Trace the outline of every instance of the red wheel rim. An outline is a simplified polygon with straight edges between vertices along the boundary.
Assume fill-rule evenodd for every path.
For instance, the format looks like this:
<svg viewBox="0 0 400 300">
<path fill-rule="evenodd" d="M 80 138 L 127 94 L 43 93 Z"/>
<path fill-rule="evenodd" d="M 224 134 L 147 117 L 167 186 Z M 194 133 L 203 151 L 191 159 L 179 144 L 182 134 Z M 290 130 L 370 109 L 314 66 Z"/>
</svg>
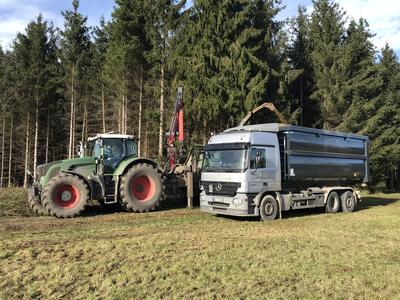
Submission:
<svg viewBox="0 0 400 300">
<path fill-rule="evenodd" d="M 75 186 L 67 184 L 62 184 L 64 185 L 59 186 L 54 196 L 54 201 L 59 207 L 66 208 L 71 208 L 75 207 L 78 203 L 80 199 L 80 193 L 78 189 Z"/>
<path fill-rule="evenodd" d="M 147 201 L 151 199 L 154 196 L 155 192 L 155 183 L 154 181 L 151 177 L 144 175 L 133 178 L 130 188 L 132 194 L 137 200 L 142 201 Z"/>
</svg>

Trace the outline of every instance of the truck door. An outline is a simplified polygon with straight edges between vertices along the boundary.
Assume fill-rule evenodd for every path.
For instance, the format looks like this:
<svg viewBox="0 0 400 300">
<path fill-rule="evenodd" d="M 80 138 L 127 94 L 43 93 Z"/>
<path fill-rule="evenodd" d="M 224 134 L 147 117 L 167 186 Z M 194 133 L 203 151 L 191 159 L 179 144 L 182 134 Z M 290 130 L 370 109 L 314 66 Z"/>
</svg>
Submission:
<svg viewBox="0 0 400 300">
<path fill-rule="evenodd" d="M 278 150 L 275 146 L 265 147 L 266 153 L 266 170 L 264 180 L 264 185 L 269 186 L 267 187 L 271 190 L 280 190 L 280 168 L 278 168 L 278 162 L 279 156 L 278 158 L 279 148 Z"/>
<path fill-rule="evenodd" d="M 263 147 L 252 147 L 250 150 L 250 167 L 248 180 L 249 184 L 249 193 L 259 193 L 264 186 L 264 180 L 267 176 L 266 171 L 266 149 Z M 257 157 L 259 157 L 258 162 L 257 161 Z"/>
</svg>

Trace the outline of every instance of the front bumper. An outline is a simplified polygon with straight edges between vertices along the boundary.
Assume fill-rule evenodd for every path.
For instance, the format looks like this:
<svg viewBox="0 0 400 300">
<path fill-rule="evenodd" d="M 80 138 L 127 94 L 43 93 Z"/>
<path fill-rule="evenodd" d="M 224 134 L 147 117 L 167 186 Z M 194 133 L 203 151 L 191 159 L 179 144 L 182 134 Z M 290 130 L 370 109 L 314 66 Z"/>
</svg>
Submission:
<svg viewBox="0 0 400 300">
<path fill-rule="evenodd" d="M 33 175 L 28 169 L 27 173 L 29 177 L 28 186 L 28 194 L 29 198 L 34 199 L 38 202 L 40 202 L 40 196 L 41 194 L 38 185 L 37 181 L 36 183 Z"/>
<path fill-rule="evenodd" d="M 28 188 L 28 194 L 29 198 L 34 199 L 38 202 L 40 202 L 40 192 L 38 188 L 34 185 L 30 185 Z"/>
<path fill-rule="evenodd" d="M 234 216 L 241 216 L 245 217 L 250 216 L 256 216 L 253 203 L 246 194 L 238 194 L 233 197 L 229 196 L 217 195 L 206 195 L 203 191 L 200 196 L 200 211 L 215 214 L 227 215 Z"/>
</svg>

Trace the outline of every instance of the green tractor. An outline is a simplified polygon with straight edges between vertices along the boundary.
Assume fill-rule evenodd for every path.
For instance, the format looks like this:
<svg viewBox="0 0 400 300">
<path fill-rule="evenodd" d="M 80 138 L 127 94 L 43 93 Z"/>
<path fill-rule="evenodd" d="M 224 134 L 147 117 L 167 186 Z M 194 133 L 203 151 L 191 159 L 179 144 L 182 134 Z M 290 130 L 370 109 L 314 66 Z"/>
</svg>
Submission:
<svg viewBox="0 0 400 300">
<path fill-rule="evenodd" d="M 101 134 L 89 139 L 85 146 L 81 145 L 79 151 L 80 158 L 64 160 L 38 166 L 32 178 L 29 190 L 29 203 L 32 209 L 40 214 L 49 214 L 56 217 L 65 218 L 75 217 L 81 214 L 91 200 L 96 200 L 105 205 L 119 203 L 125 210 L 135 212 L 147 212 L 156 208 L 161 202 L 163 191 L 163 173 L 155 161 L 137 156 L 137 141 L 133 136 L 116 134 Z"/>
</svg>

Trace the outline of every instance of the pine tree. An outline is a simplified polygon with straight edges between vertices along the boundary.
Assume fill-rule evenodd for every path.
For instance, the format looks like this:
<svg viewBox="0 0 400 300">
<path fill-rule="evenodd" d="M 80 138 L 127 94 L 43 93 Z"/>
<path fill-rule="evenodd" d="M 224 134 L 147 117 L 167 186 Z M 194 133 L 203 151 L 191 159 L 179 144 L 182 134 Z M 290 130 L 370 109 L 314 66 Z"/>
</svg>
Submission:
<svg viewBox="0 0 400 300">
<path fill-rule="evenodd" d="M 320 106 L 321 115 L 317 126 L 323 126 L 324 128 L 331 129 L 337 126 L 341 123 L 341 117 L 347 108 L 346 103 L 340 92 L 344 86 L 342 69 L 340 65 L 340 60 L 343 54 L 342 50 L 345 34 L 344 21 L 345 23 L 344 13 L 337 3 L 332 3 L 328 0 L 313 0 L 314 9 L 311 15 L 311 26 L 310 34 L 312 46 L 311 56 L 314 74 L 315 88 L 311 97 L 313 101 L 318 101 Z"/>
<path fill-rule="evenodd" d="M 110 41 L 107 57 L 106 71 L 109 82 L 115 92 L 114 96 L 116 100 L 115 107 L 118 115 L 116 122 L 118 125 L 118 132 L 127 133 L 128 129 L 128 122 L 130 118 L 134 119 L 133 114 L 134 110 L 130 110 L 129 102 L 131 101 L 130 97 L 140 84 L 140 75 L 142 72 L 146 47 L 146 35 L 145 26 L 146 22 L 144 6 L 145 0 L 136 1 L 130 0 L 116 0 L 117 5 L 112 15 L 112 20 L 109 27 Z M 130 126 L 129 131 L 133 131 Z"/>
<path fill-rule="evenodd" d="M 181 10 L 187 1 L 157 0 L 150 3 L 145 3 L 146 18 L 147 22 L 147 31 L 149 35 L 151 46 L 148 50 L 146 57 L 149 62 L 150 72 L 150 76 L 155 82 L 159 81 L 158 92 L 153 93 L 159 96 L 159 129 L 158 156 L 161 158 L 163 154 L 163 148 L 164 142 L 166 103 L 169 80 L 171 76 L 170 69 L 170 62 L 171 50 L 170 45 L 172 36 L 171 35 L 180 24 L 181 18 Z"/>
<path fill-rule="evenodd" d="M 92 67 L 92 71 L 94 75 L 92 84 L 97 97 L 95 98 L 100 98 L 101 108 L 100 106 L 101 114 L 101 132 L 105 133 L 107 132 L 106 117 L 107 114 L 106 109 L 108 102 L 106 99 L 107 96 L 105 74 L 105 64 L 107 52 L 109 44 L 109 35 L 107 25 L 103 16 L 100 20 L 100 24 L 94 30 L 94 38 Z M 98 91 L 101 91 L 99 96 Z"/>
<path fill-rule="evenodd" d="M 399 188 L 399 176 L 398 171 L 400 164 L 400 69 L 400 65 L 394 52 L 387 44 L 382 50 L 379 64 L 380 72 L 383 83 L 381 94 L 375 99 L 366 104 L 364 109 L 367 121 L 361 132 L 368 135 L 371 140 L 371 147 L 370 151 L 371 155 L 371 171 L 375 187 L 382 189 L 386 187 L 392 190 L 395 188 L 395 183 L 397 180 L 397 188 Z"/>
<path fill-rule="evenodd" d="M 62 13 L 65 20 L 61 43 L 63 65 L 65 69 L 66 77 L 67 94 L 70 99 L 69 136 L 68 151 L 68 158 L 74 157 L 74 149 L 76 130 L 76 116 L 77 106 L 83 102 L 82 96 L 85 84 L 82 81 L 85 74 L 84 72 L 89 60 L 88 54 L 89 54 L 90 45 L 89 30 L 87 26 L 87 18 L 78 12 L 79 6 L 79 0 L 72 0 L 73 8 Z"/>
<path fill-rule="evenodd" d="M 310 19 L 306 12 L 306 8 L 299 5 L 297 15 L 291 22 L 291 30 L 293 34 L 288 56 L 291 67 L 295 70 L 301 71 L 294 75 L 297 75 L 288 88 L 290 96 L 298 101 L 300 110 L 299 124 L 305 126 L 314 127 L 318 121 L 319 111 L 318 103 L 312 101 L 311 96 L 313 92 L 314 84 L 314 80 L 311 55 L 312 50 L 312 46 L 310 34 Z"/>
<path fill-rule="evenodd" d="M 340 91 L 347 109 L 343 115 L 342 122 L 337 128 L 339 130 L 354 132 L 359 132 L 365 125 L 367 121 L 365 117 L 368 113 L 366 109 L 368 103 L 375 102 L 380 94 L 382 89 L 382 79 L 379 71 L 379 67 L 375 62 L 375 50 L 371 41 L 372 35 L 369 30 L 367 22 L 361 18 L 358 22 L 352 20 L 349 25 L 343 47 L 343 55 L 341 61 L 344 85 L 341 91 Z"/>
<path fill-rule="evenodd" d="M 267 101 L 276 101 L 278 96 L 279 71 L 282 60 L 279 36 L 280 26 L 274 19 L 279 10 L 278 1 L 224 1 L 200 0 L 195 2 L 185 25 L 178 33 L 179 44 L 175 55 L 177 68 L 178 78 L 186 84 L 186 94 L 191 101 L 186 103 L 187 112 L 192 118 L 191 132 L 202 132 L 204 143 L 210 131 L 220 130 L 229 125 L 235 125 L 246 112 L 261 103 Z"/>
</svg>

